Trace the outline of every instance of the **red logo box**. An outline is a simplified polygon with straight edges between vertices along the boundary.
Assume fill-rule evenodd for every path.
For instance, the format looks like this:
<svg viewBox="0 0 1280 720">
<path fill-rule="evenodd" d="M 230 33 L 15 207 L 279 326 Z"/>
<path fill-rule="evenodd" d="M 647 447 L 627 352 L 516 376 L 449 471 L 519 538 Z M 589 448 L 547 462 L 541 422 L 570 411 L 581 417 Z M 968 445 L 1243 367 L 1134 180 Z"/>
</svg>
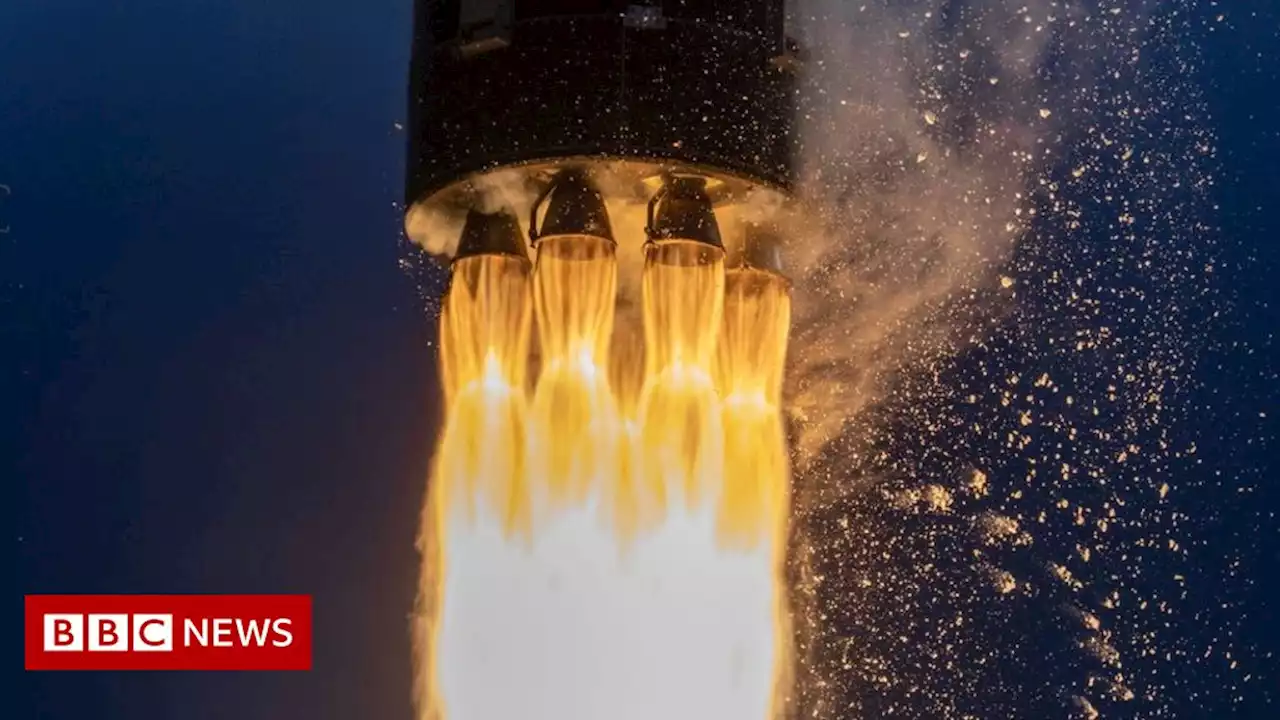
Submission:
<svg viewBox="0 0 1280 720">
<path fill-rule="evenodd" d="M 311 596 L 301 595 L 26 595 L 25 600 L 25 666 L 27 670 L 311 670 Z"/>
</svg>

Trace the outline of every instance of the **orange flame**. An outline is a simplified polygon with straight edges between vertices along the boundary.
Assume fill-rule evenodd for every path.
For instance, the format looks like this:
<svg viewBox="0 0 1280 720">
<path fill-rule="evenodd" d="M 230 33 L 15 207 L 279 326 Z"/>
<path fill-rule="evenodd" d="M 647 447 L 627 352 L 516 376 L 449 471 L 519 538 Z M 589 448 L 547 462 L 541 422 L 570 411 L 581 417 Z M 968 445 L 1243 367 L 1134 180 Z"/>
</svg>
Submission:
<svg viewBox="0 0 1280 720">
<path fill-rule="evenodd" d="M 586 541 L 614 546 L 608 571 L 627 578 L 629 546 L 665 534 L 676 555 L 653 566 L 674 568 L 653 592 L 671 593 L 682 613 L 665 616 L 641 603 L 634 612 L 680 627 L 696 620 L 714 627 L 720 611 L 681 594 L 680 547 L 701 559 L 700 582 L 715 593 L 717 572 L 734 573 L 766 598 L 759 611 L 732 628 L 760 648 L 758 702 L 750 711 L 762 720 L 774 717 L 789 676 L 787 613 L 782 576 L 790 470 L 779 406 L 790 313 L 787 281 L 771 273 L 747 269 L 726 270 L 721 250 L 693 242 L 669 241 L 647 246 L 642 282 L 643 348 L 619 340 L 635 329 L 614 327 L 618 279 L 614 245 L 597 237 L 561 236 L 542 240 L 534 270 L 520 258 L 481 255 L 456 262 L 441 318 L 441 371 L 447 411 L 423 517 L 423 570 L 415 628 L 416 696 L 421 720 L 443 720 L 451 707 L 460 720 L 499 720 L 489 697 L 445 671 L 487 658 L 464 672 L 495 674 L 493 692 L 532 697 L 518 701 L 526 717 L 541 717 L 535 701 L 547 687 L 501 673 L 503 651 L 479 646 L 486 629 L 530 612 L 531 593 L 551 592 L 539 584 L 514 586 L 509 597 L 484 596 L 499 615 L 486 616 L 461 586 L 507 587 L 502 567 L 464 567 L 466 555 L 507 558 L 524 578 L 556 534 L 587 531 L 562 518 L 592 512 L 603 531 L 555 548 L 562 554 Z M 639 687 L 638 695 L 605 699 L 623 708 L 664 694 L 662 669 L 621 639 L 598 643 L 585 660 L 576 640 L 588 641 L 587 612 L 624 613 L 618 608 L 583 608 L 582 627 L 561 628 L 563 643 L 533 639 L 553 613 L 512 625 L 527 641 L 504 634 L 502 643 L 538 643 L 546 664 L 585 668 L 608 688 L 610 673 L 640 674 L 618 688 Z M 707 668 L 708 676 L 737 677 L 729 666 L 739 641 L 682 630 L 671 657 L 723 657 L 726 668 Z M 685 680 L 695 707 L 740 712 L 743 694 L 727 682 Z M 586 562 L 552 558 L 566 573 L 606 572 Z M 567 690 L 556 718 L 573 718 L 578 697 Z M 690 529 L 703 514 L 712 518 L 707 538 Z M 591 687 L 592 677 L 576 677 L 574 687 Z M 643 356 L 643 373 L 628 372 Z M 609 622 L 640 622 L 623 615 Z M 686 614 L 708 613 L 701 621 Z"/>
</svg>

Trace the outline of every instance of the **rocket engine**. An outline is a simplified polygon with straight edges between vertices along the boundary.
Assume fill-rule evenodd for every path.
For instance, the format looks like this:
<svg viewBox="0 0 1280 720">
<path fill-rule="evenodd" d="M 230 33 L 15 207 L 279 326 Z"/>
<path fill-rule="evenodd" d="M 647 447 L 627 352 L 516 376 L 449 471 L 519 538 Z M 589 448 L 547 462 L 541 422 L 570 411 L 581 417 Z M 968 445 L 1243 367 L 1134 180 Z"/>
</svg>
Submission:
<svg viewBox="0 0 1280 720">
<path fill-rule="evenodd" d="M 453 720 L 729 717 L 763 720 L 777 716 L 791 677 L 789 617 L 783 574 L 791 472 L 781 416 L 781 388 L 790 321 L 790 283 L 781 275 L 779 232 L 771 224 L 792 188 L 793 63 L 780 0 L 675 0 L 642 3 L 607 0 L 417 0 L 411 74 L 405 229 L 410 239 L 449 265 L 451 282 L 441 304 L 439 361 L 446 415 L 427 490 L 420 541 L 422 572 L 414 624 L 415 688 L 420 720 Z"/>
<path fill-rule="evenodd" d="M 643 233 L 653 241 L 681 236 L 724 247 L 716 213 L 747 202 L 780 202 L 792 185 L 791 151 L 794 45 L 785 37 L 783 0 L 684 0 L 680 2 L 624 2 L 616 0 L 417 0 L 411 76 L 405 225 L 410 238 L 440 257 L 454 257 L 467 211 L 494 208 L 494 190 L 506 196 L 502 203 L 521 219 L 524 235 L 536 240 L 540 197 L 550 194 L 562 172 L 571 168 L 576 184 L 592 188 L 575 202 L 650 204 Z M 585 231 L 572 223 L 609 222 L 606 209 L 586 206 L 556 218 L 559 231 Z M 732 251 L 742 246 L 741 230 L 724 238 Z"/>
</svg>

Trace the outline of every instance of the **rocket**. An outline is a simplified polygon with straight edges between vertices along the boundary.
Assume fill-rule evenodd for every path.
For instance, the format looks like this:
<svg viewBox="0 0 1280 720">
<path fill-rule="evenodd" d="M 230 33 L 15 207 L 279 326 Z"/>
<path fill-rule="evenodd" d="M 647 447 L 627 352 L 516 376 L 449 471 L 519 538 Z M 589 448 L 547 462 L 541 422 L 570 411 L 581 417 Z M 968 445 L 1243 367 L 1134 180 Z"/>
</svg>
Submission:
<svg viewBox="0 0 1280 720">
<path fill-rule="evenodd" d="M 511 217 L 522 219 L 529 246 L 548 233 L 614 237 L 606 202 L 623 201 L 644 205 L 646 242 L 688 240 L 723 249 L 727 246 L 716 213 L 763 191 L 788 195 L 793 187 L 792 142 L 795 43 L 786 36 L 783 0 L 698 0 L 635 2 L 608 0 L 416 0 L 410 79 L 405 199 L 407 236 L 445 258 L 486 251 L 511 254 Z M 746 238 L 734 236 L 729 243 L 741 250 Z"/>
</svg>

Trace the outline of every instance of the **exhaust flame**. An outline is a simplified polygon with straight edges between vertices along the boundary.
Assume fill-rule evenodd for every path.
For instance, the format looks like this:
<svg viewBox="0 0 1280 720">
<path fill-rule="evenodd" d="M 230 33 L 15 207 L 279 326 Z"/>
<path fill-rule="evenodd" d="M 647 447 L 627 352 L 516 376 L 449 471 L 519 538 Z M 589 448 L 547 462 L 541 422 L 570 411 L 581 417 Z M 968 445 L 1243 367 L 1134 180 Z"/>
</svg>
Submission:
<svg viewBox="0 0 1280 720">
<path fill-rule="evenodd" d="M 476 500 L 483 500 L 509 531 L 527 527 L 530 513 L 528 493 L 522 486 L 525 476 L 522 449 L 525 443 L 527 410 L 524 392 L 531 321 L 527 300 L 529 280 L 527 262 L 509 256 L 479 256 L 460 260 L 454 268 L 454 278 L 442 316 L 442 349 L 440 363 L 445 399 L 450 412 L 438 459 L 438 474 L 443 480 L 439 491 L 447 508 L 455 498 L 473 515 L 476 511 Z"/>
<path fill-rule="evenodd" d="M 736 481 L 722 493 L 719 519 L 723 539 L 749 546 L 782 535 L 788 506 L 789 462 L 780 412 L 783 375 L 790 318 L 790 300 L 786 281 L 773 273 L 741 267 L 727 273 L 724 328 L 718 354 L 718 369 L 723 396 L 723 417 L 726 465 L 725 476 Z"/>
<path fill-rule="evenodd" d="M 440 697 L 439 664 L 440 611 L 446 558 L 440 531 L 449 509 L 464 508 L 469 516 L 480 514 L 497 517 L 505 529 L 528 528 L 529 511 L 523 463 L 526 427 L 525 378 L 531 319 L 527 300 L 529 279 L 528 263 L 511 256 L 474 256 L 457 261 L 441 313 L 440 373 L 448 415 L 433 469 L 436 481 L 429 484 L 420 543 L 423 559 L 417 612 L 413 629 L 416 655 L 414 696 L 425 720 L 442 718 L 441 708 L 433 699 Z"/>
<path fill-rule="evenodd" d="M 726 271 L 721 249 L 682 240 L 647 245 L 642 279 L 643 347 L 630 327 L 614 328 L 618 283 L 614 243 L 585 235 L 543 238 L 533 272 L 521 258 L 482 255 L 457 262 L 441 316 L 441 370 L 448 406 L 423 517 L 423 566 L 415 639 L 415 694 L 421 720 L 496 720 L 517 717 L 569 720 L 733 717 L 776 718 L 789 677 L 789 623 L 782 577 L 789 471 L 779 403 L 790 312 L 788 283 L 772 273 L 740 268 Z"/>
<path fill-rule="evenodd" d="M 695 508 L 714 484 L 719 484 L 723 476 L 723 436 L 719 403 L 713 378 L 715 354 L 724 301 L 724 268 L 721 250 L 698 243 L 677 241 L 647 245 L 642 287 L 646 349 L 645 378 L 638 411 L 643 492 L 655 499 L 659 507 L 666 507 L 668 484 L 680 488 L 688 505 Z"/>
<path fill-rule="evenodd" d="M 530 457 L 534 459 L 530 474 L 546 482 L 552 499 L 561 503 L 582 504 L 593 486 L 607 481 L 618 459 L 620 420 L 607 375 L 609 343 L 612 331 L 617 289 L 617 265 L 612 242 L 590 236 L 559 236 L 540 243 L 534 283 L 534 300 L 543 364 L 533 397 Z"/>
</svg>

